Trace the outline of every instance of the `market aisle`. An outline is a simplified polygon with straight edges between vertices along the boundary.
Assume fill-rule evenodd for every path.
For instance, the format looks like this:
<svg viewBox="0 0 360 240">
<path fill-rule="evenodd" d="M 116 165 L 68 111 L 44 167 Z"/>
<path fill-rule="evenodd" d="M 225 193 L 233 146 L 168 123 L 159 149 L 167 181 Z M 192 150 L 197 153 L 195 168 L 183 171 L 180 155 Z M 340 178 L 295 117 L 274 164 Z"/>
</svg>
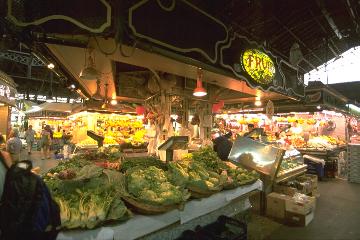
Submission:
<svg viewBox="0 0 360 240">
<path fill-rule="evenodd" d="M 306 228 L 298 227 L 290 227 L 282 225 L 272 233 L 268 239 L 271 240 L 292 239 L 310 240 L 347 240 L 360 239 L 360 184 L 353 184 L 343 180 L 336 179 L 324 182 L 319 182 L 318 184 L 321 196 L 318 200 L 314 219 Z"/>
<path fill-rule="evenodd" d="M 28 155 L 27 151 L 25 150 L 23 150 L 21 154 L 21 159 L 24 160 L 32 160 L 33 164 L 33 167 L 40 167 L 41 169 L 41 173 L 43 173 L 47 171 L 49 169 L 57 165 L 59 160 L 55 160 L 54 158 L 43 160 L 41 160 L 42 156 L 41 152 L 39 151 L 33 151 L 31 155 Z"/>
</svg>

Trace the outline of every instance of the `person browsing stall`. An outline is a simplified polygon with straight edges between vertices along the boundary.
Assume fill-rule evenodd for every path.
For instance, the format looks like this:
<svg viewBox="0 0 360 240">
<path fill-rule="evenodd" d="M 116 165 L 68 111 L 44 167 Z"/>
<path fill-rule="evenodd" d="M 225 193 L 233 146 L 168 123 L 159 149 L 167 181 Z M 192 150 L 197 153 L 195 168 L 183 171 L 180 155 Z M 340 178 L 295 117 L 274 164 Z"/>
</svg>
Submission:
<svg viewBox="0 0 360 240">
<path fill-rule="evenodd" d="M 43 152 L 43 156 L 42 160 L 44 160 L 46 158 L 50 159 L 50 153 L 51 139 L 51 129 L 49 125 L 46 125 L 42 131 L 41 134 L 41 147 Z"/>
<path fill-rule="evenodd" d="M 231 135 L 232 137 L 232 133 L 231 131 L 226 134 L 218 137 L 214 139 L 214 151 L 217 152 L 218 157 L 222 160 L 228 160 L 228 157 L 230 153 L 232 146 L 232 142 L 230 141 Z"/>
<path fill-rule="evenodd" d="M 0 152 L 0 199 L 2 198 L 3 188 L 4 188 L 5 178 L 7 170 L 8 169 L 11 167 L 12 163 L 11 157 L 9 153 L 5 151 L 1 150 L 3 145 L 5 144 L 5 140 L 2 134 L 0 134 L 0 148 L 1 146 Z"/>
<path fill-rule="evenodd" d="M 33 143 L 34 145 L 35 135 L 36 133 L 35 132 L 32 128 L 32 125 L 29 125 L 28 129 L 25 133 L 25 139 L 27 144 L 28 152 L 29 156 L 31 154 Z"/>
<path fill-rule="evenodd" d="M 12 161 L 15 162 L 21 161 L 20 160 L 20 156 L 22 148 L 22 143 L 19 137 L 19 130 L 15 128 L 13 129 L 12 129 L 9 135 L 9 138 L 6 144 L 6 151 L 10 153 Z"/>
<path fill-rule="evenodd" d="M 243 136 L 245 137 L 249 136 L 254 129 L 255 128 L 254 124 L 249 124 L 247 125 L 248 129 L 248 133 L 247 131 Z"/>
</svg>

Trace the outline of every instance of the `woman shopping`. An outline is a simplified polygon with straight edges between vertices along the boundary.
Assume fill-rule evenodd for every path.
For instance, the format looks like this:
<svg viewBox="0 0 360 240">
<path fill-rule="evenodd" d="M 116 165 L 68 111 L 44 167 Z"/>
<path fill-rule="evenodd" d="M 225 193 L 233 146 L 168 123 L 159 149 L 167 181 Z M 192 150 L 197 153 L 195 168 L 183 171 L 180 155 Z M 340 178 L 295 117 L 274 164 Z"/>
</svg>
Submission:
<svg viewBox="0 0 360 240">
<path fill-rule="evenodd" d="M 51 129 L 49 125 L 46 125 L 42 131 L 41 134 L 41 146 L 43 154 L 42 160 L 46 159 L 45 158 L 49 159 L 51 158 L 50 155 L 51 137 Z"/>
<path fill-rule="evenodd" d="M 28 154 L 30 155 L 32 151 L 32 147 L 34 143 L 35 138 L 35 134 L 36 134 L 34 130 L 32 129 L 32 125 L 29 125 L 28 129 L 25 133 L 25 138 L 27 145 L 28 150 Z"/>
<path fill-rule="evenodd" d="M 19 137 L 19 130 L 15 128 L 13 129 L 12 129 L 9 135 L 9 138 L 6 144 L 6 151 L 10 153 L 11 157 L 13 162 L 17 162 L 21 160 L 20 158 L 22 147 L 22 143 Z"/>
</svg>

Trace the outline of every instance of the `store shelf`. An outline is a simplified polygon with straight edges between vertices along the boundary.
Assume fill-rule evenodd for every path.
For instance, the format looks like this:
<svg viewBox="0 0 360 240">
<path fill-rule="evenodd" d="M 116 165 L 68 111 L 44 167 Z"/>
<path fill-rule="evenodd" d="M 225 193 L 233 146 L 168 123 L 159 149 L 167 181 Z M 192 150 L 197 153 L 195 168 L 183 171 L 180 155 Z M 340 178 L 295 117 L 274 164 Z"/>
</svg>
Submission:
<svg viewBox="0 0 360 240">
<path fill-rule="evenodd" d="M 302 174 L 306 172 L 307 170 L 307 165 L 304 164 L 290 170 L 282 174 L 277 176 L 275 180 L 276 183 L 282 182 Z"/>
</svg>

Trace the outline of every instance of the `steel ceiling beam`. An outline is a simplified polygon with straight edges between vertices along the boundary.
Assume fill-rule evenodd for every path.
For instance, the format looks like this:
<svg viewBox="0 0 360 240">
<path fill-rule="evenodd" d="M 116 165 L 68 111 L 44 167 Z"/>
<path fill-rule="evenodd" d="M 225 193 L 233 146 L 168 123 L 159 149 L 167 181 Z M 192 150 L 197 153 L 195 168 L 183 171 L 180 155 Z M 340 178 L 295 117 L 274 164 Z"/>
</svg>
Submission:
<svg viewBox="0 0 360 240">
<path fill-rule="evenodd" d="M 338 39 L 342 39 L 343 37 L 342 33 L 340 31 L 334 21 L 330 14 L 326 9 L 324 5 L 324 0 L 318 0 L 316 1 L 323 15 L 334 32 Z"/>
<path fill-rule="evenodd" d="M 346 0 L 346 5 L 349 12 L 349 14 L 355 27 L 356 34 L 357 33 L 359 33 L 359 25 L 357 19 L 355 15 L 356 15 L 354 10 L 350 2 L 350 0 Z"/>
<path fill-rule="evenodd" d="M 20 52 L 16 51 L 9 50 L 7 51 L 1 51 L 0 54 L 0 58 L 1 58 L 19 63 L 26 65 L 37 66 L 45 66 L 45 64 L 39 59 L 27 53 Z"/>
<path fill-rule="evenodd" d="M 339 54 L 340 52 L 338 48 L 334 42 L 332 38 L 328 38 L 328 41 L 330 41 L 330 43 L 328 43 L 328 46 L 330 50 L 331 50 L 335 57 L 339 57 Z M 314 13 L 310 10 L 310 15 L 314 18 L 315 22 L 319 25 L 321 30 L 322 30 L 324 34 L 328 35 L 328 33 L 325 28 L 321 23 L 315 15 L 314 17 Z M 330 45 L 331 43 L 334 47 L 334 48 Z"/>
</svg>

